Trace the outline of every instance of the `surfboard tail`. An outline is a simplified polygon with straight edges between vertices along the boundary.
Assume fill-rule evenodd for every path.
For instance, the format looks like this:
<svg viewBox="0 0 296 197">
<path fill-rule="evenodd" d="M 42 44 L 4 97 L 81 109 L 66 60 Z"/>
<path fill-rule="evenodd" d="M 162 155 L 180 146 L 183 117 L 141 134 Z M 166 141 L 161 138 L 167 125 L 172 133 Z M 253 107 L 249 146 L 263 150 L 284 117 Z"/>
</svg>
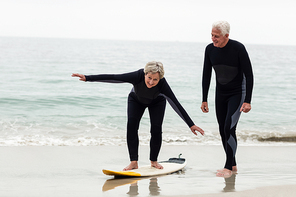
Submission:
<svg viewBox="0 0 296 197">
<path fill-rule="evenodd" d="M 112 176 L 130 176 L 137 177 L 142 176 L 142 175 L 136 172 L 128 171 L 118 171 L 106 170 L 104 169 L 102 170 L 104 174 Z"/>
</svg>

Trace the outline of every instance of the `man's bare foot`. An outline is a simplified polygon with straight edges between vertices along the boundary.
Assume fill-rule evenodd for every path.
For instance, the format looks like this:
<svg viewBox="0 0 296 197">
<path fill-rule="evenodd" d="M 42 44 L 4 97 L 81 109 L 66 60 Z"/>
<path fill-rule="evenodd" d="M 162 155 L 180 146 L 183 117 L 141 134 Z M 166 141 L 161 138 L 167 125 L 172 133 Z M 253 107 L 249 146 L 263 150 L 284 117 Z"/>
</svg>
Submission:
<svg viewBox="0 0 296 197">
<path fill-rule="evenodd" d="M 221 177 L 228 178 L 232 176 L 232 171 L 228 169 L 224 169 L 219 171 L 218 171 L 216 175 L 217 177 Z"/>
<path fill-rule="evenodd" d="M 163 166 L 161 165 L 156 161 L 151 161 L 151 167 L 154 167 L 158 169 L 163 169 Z"/>
<path fill-rule="evenodd" d="M 128 166 L 123 169 L 123 171 L 133 170 L 134 169 L 138 169 L 138 162 L 136 161 L 131 161 L 131 162 Z"/>
<path fill-rule="evenodd" d="M 232 169 L 233 172 L 237 172 L 237 166 L 233 166 Z M 217 170 L 217 172 L 220 172 L 224 170 L 225 169 L 221 169 Z"/>
<path fill-rule="evenodd" d="M 237 172 L 237 166 L 233 166 L 232 169 L 233 172 Z"/>
</svg>

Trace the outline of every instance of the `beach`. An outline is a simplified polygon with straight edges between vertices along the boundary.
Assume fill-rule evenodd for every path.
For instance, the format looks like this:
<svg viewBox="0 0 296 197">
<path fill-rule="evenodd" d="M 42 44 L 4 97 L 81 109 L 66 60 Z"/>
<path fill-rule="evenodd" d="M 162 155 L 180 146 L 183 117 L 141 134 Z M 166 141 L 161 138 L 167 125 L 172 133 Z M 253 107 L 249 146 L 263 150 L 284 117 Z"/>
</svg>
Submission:
<svg viewBox="0 0 296 197">
<path fill-rule="evenodd" d="M 162 147 L 159 160 L 166 160 L 171 157 L 176 157 L 181 153 L 183 158 L 187 159 L 187 165 L 183 171 L 168 175 L 157 177 L 121 179 L 115 179 L 102 173 L 102 169 L 122 170 L 128 163 L 127 147 L 123 146 L 33 146 L 11 147 L 0 147 L 1 162 L 0 163 L 1 184 L 0 196 L 10 197 L 15 196 L 75 196 L 149 196 L 153 195 L 164 196 L 285 196 L 296 196 L 296 174 L 295 170 L 296 162 L 295 154 L 296 146 L 278 146 L 274 145 L 256 146 L 239 146 L 237 154 L 238 173 L 227 179 L 215 176 L 216 170 L 223 167 L 224 161 L 224 154 L 221 146 L 209 145 L 171 146 L 167 145 Z M 149 165 L 149 146 L 141 145 L 140 150 L 139 165 Z"/>
<path fill-rule="evenodd" d="M 0 61 L 2 77 L 0 100 L 0 150 L 0 197 L 81 196 L 165 196 L 295 196 L 296 174 L 296 139 L 295 108 L 291 107 L 295 100 L 296 70 L 293 66 L 296 62 L 294 46 L 246 45 L 254 68 L 255 83 L 252 101 L 252 111 L 246 114 L 242 114 L 236 131 L 238 144 L 237 157 L 238 173 L 227 179 L 216 177 L 216 170 L 223 168 L 225 160 L 225 154 L 222 148 L 215 112 L 215 84 L 213 75 L 210 89 L 209 102 L 210 113 L 205 114 L 200 110 L 201 98 L 201 83 L 204 53 L 207 43 L 104 40 L 49 38 L 0 37 L 0 53 L 3 54 Z M 144 67 L 147 61 L 160 60 L 165 66 L 165 77 L 177 98 L 197 126 L 201 127 L 205 132 L 204 136 L 194 136 L 183 121 L 168 103 L 163 124 L 162 147 L 159 157 L 159 162 L 180 155 L 187 160 L 187 166 L 181 172 L 159 177 L 151 177 L 139 179 L 115 179 L 102 173 L 102 169 L 121 170 L 129 164 L 126 142 L 126 121 L 127 97 L 133 86 L 128 83 L 121 84 L 103 83 L 85 83 L 71 77 L 71 73 L 82 73 L 86 75 L 99 74 L 117 74 L 135 71 Z M 149 165 L 150 118 L 147 109 L 143 116 L 139 130 L 140 149 L 139 165 Z M 282 107 L 275 108 L 279 100 Z"/>
</svg>

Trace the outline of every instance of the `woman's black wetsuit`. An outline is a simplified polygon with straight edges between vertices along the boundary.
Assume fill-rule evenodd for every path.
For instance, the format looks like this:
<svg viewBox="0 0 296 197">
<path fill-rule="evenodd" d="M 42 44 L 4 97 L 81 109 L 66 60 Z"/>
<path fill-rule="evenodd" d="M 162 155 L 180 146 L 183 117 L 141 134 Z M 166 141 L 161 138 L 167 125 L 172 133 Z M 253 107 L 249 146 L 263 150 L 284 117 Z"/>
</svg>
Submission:
<svg viewBox="0 0 296 197">
<path fill-rule="evenodd" d="M 214 47 L 214 44 L 209 44 L 206 48 L 205 53 L 202 84 L 203 92 L 203 102 L 207 102 L 208 93 L 211 79 L 212 68 L 214 68 L 216 75 L 216 94 L 215 103 L 217 120 L 219 125 L 219 129 L 224 149 L 226 153 L 226 161 L 225 168 L 231 170 L 232 166 L 236 166 L 235 154 L 237 147 L 236 128 L 240 114 L 240 108 L 244 102 L 251 103 L 251 99 L 253 86 L 253 75 L 251 63 L 247 52 L 243 44 L 230 39 L 224 48 Z"/>
<path fill-rule="evenodd" d="M 185 110 L 178 101 L 167 82 L 164 78 L 160 79 L 159 83 L 155 86 L 151 88 L 147 88 L 145 81 L 145 77 L 144 70 L 140 68 L 140 70 L 133 72 L 122 74 L 109 74 L 93 75 L 85 76 L 87 81 L 91 81 L 115 83 L 123 83 L 125 82 L 133 84 L 132 90 L 129 94 L 128 99 L 128 104 L 127 143 L 131 162 L 132 161 L 138 161 L 138 147 L 139 143 L 138 134 L 139 124 L 143 114 L 146 108 L 148 107 L 150 119 L 151 127 L 150 134 L 151 132 L 150 147 L 150 161 L 156 161 L 159 153 L 162 141 L 162 127 L 163 119 L 165 111 L 166 101 L 167 100 L 176 112 L 187 124 L 190 127 L 194 125 L 193 121 L 192 121 Z"/>
</svg>

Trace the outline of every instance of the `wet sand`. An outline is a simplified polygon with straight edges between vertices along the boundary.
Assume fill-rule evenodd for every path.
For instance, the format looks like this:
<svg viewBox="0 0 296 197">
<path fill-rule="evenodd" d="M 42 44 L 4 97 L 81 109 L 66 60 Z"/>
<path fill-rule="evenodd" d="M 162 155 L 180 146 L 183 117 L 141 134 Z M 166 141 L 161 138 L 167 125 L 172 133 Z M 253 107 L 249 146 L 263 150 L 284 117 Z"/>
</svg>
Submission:
<svg viewBox="0 0 296 197">
<path fill-rule="evenodd" d="M 121 170 L 129 163 L 127 150 L 125 146 L 94 146 L 84 147 L 80 146 L 74 147 L 66 146 L 62 147 L 51 146 L 0 147 L 0 196 L 10 197 L 15 196 L 73 196 L 149 196 L 153 195 L 164 196 L 199 196 L 203 197 L 214 196 L 286 196 L 295 196 L 296 189 L 296 159 L 295 155 L 296 146 L 239 146 L 237 151 L 238 173 L 227 179 L 215 176 L 216 170 L 223 167 L 225 156 L 221 146 L 170 146 L 162 146 L 159 160 L 166 160 L 171 157 L 177 157 L 181 152 L 183 157 L 187 159 L 187 167 L 181 172 L 159 177 L 120 179 L 115 179 L 102 173 L 103 168 L 115 170 Z M 140 153 L 139 165 L 149 165 L 149 146 L 140 146 Z"/>
</svg>

